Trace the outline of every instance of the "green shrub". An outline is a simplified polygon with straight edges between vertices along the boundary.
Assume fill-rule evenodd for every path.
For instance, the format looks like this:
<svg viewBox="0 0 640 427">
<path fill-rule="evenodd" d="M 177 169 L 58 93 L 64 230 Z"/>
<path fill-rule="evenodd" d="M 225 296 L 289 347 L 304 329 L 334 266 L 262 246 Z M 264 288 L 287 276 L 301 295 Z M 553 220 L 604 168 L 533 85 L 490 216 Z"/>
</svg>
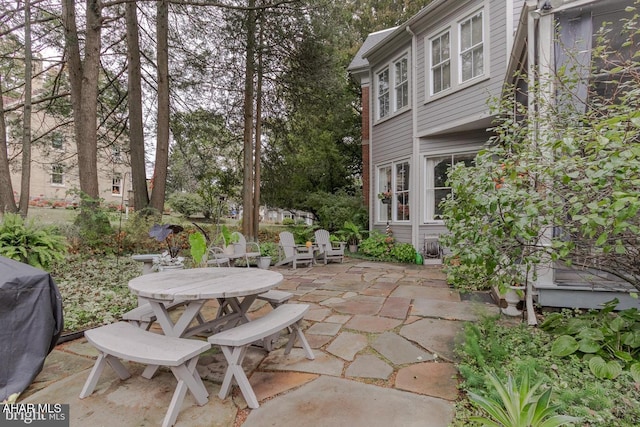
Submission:
<svg viewBox="0 0 640 427">
<path fill-rule="evenodd" d="M 400 262 L 405 263 L 415 263 L 416 251 L 412 244 L 408 243 L 396 243 L 391 249 L 390 253 L 392 257 Z"/>
<path fill-rule="evenodd" d="M 3 221 L 0 225 L 0 255 L 43 269 L 47 269 L 52 261 L 58 260 L 63 258 L 66 251 L 67 245 L 63 236 L 52 226 L 36 226 L 33 221 L 25 222 L 19 215 L 8 213 L 4 215 Z"/>
<path fill-rule="evenodd" d="M 383 259 L 389 259 L 394 240 L 393 237 L 380 233 L 379 231 L 373 230 L 369 235 L 369 237 L 361 241 L 359 248 L 360 252 L 368 256 Z"/>
<path fill-rule="evenodd" d="M 289 226 L 295 225 L 295 221 L 291 218 L 283 218 L 282 223 L 282 225 Z"/>
<path fill-rule="evenodd" d="M 176 192 L 169 196 L 168 203 L 175 211 L 188 218 L 198 213 L 204 212 L 205 208 L 203 200 L 200 195 L 192 193 Z"/>
</svg>

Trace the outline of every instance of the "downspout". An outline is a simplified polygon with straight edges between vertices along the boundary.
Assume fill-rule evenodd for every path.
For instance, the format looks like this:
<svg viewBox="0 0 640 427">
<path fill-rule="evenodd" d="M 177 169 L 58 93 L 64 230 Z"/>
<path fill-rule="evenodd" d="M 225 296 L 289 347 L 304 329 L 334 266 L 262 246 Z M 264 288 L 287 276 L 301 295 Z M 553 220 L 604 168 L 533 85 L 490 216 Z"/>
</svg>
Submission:
<svg viewBox="0 0 640 427">
<path fill-rule="evenodd" d="M 411 205 L 410 213 L 412 233 L 412 245 L 419 250 L 419 225 L 421 205 L 420 178 L 419 139 L 417 135 L 417 75 L 417 38 L 415 34 L 411 29 L 409 25 L 404 29 L 412 36 L 411 49 L 411 74 L 410 78 L 411 88 L 412 130 L 412 166 L 410 186 L 410 207 Z"/>
</svg>

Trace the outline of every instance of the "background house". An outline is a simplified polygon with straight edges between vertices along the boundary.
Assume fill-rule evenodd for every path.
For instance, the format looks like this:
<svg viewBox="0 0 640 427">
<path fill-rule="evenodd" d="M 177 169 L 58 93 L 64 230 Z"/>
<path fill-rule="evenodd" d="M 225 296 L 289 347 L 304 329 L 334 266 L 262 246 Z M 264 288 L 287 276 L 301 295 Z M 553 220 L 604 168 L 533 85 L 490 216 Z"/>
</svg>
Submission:
<svg viewBox="0 0 640 427">
<path fill-rule="evenodd" d="M 433 236 L 446 232 L 437 204 L 451 191 L 446 185 L 446 172 L 451 165 L 458 162 L 471 162 L 477 152 L 492 136 L 487 130 L 492 122 L 489 100 L 501 94 L 518 17 L 525 1 L 501 0 L 478 0 L 456 1 L 435 0 L 406 22 L 398 27 L 374 33 L 369 36 L 349 66 L 350 74 L 361 84 L 363 109 L 362 124 L 364 187 L 369 209 L 371 229 L 383 231 L 390 225 L 397 241 L 412 243 L 419 250 L 425 250 L 425 242 L 433 242 Z"/>
<path fill-rule="evenodd" d="M 31 121 L 32 144 L 30 190 L 30 204 L 38 206 L 62 206 L 79 202 L 77 191 L 80 187 L 77 162 L 76 146 L 73 137 L 73 130 L 68 118 L 48 113 L 42 109 L 33 109 Z M 124 205 L 129 198 L 128 193 L 131 188 L 130 162 L 127 153 L 127 141 L 120 138 L 103 144 L 98 151 L 98 172 L 99 194 L 106 204 L 116 206 Z M 22 108 L 18 106 L 23 100 L 5 98 L 5 109 L 12 111 L 7 114 L 8 156 L 11 160 L 10 167 L 12 184 L 16 200 L 19 198 L 21 174 L 22 130 Z M 44 76 L 33 81 L 34 100 L 41 93 Z M 40 68 L 40 62 L 36 61 L 36 66 Z"/>
</svg>

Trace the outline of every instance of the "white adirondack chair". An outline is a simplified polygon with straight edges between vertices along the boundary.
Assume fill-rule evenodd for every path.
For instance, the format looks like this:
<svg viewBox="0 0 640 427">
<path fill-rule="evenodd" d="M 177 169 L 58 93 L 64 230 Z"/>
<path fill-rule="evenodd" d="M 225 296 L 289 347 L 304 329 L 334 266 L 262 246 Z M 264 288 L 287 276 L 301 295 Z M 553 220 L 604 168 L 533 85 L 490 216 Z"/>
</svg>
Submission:
<svg viewBox="0 0 640 427">
<path fill-rule="evenodd" d="M 241 232 L 233 232 L 232 235 L 234 243 L 234 258 L 245 258 L 247 269 L 249 266 L 249 258 L 256 258 L 260 256 L 260 250 L 258 242 L 248 242 Z"/>
<path fill-rule="evenodd" d="M 305 246 L 296 245 L 294 240 L 293 233 L 285 231 L 279 234 L 280 239 L 279 246 L 284 255 L 284 257 L 275 265 L 278 266 L 285 265 L 291 263 L 293 268 L 296 269 L 298 263 L 305 263 L 310 266 L 311 266 L 314 260 L 313 247 L 309 248 Z"/>
<path fill-rule="evenodd" d="M 332 243 L 330 240 L 330 235 L 328 231 L 323 229 L 315 230 L 315 242 L 318 247 L 319 253 L 319 257 L 323 259 L 325 266 L 329 260 L 338 260 L 342 263 L 343 261 L 346 242 L 338 242 Z"/>
</svg>

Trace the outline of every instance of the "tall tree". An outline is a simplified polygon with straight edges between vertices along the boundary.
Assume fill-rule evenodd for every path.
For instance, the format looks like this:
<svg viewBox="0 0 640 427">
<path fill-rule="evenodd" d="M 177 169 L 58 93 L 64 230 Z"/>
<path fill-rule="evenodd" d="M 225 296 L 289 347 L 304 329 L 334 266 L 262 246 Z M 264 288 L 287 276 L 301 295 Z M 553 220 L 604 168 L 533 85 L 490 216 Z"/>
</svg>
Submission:
<svg viewBox="0 0 640 427">
<path fill-rule="evenodd" d="M 21 216 L 26 217 L 28 212 L 30 191 L 31 161 L 31 142 L 32 94 L 32 71 L 31 14 L 31 0 L 25 0 L 24 9 L 24 53 L 25 51 L 24 72 L 25 83 L 24 90 L 23 125 L 22 152 L 22 163 L 21 184 L 19 208 Z"/>
<path fill-rule="evenodd" d="M 102 14 L 102 4 L 100 0 L 86 0 L 86 21 L 83 34 L 79 34 L 76 18 L 75 0 L 62 0 L 62 6 L 67 66 L 71 88 L 71 102 L 73 110 L 75 139 L 76 141 L 80 182 L 80 189 L 89 199 L 83 198 L 83 208 L 93 208 L 99 196 L 97 166 L 97 115 L 98 81 L 100 65 Z M 81 53 L 80 39 L 84 39 L 84 57 Z"/>
<path fill-rule="evenodd" d="M 125 7 L 127 35 L 128 93 L 129 119 L 129 141 L 131 161 L 131 177 L 134 195 L 133 203 L 136 209 L 141 209 L 147 206 L 149 201 L 146 178 L 143 114 L 142 103 L 141 70 L 139 36 L 137 12 L 137 2 L 132 1 L 127 3 Z"/>
<path fill-rule="evenodd" d="M 157 4 L 157 23 L 156 27 L 157 47 L 157 74 L 158 96 L 157 119 L 157 135 L 155 163 L 153 179 L 153 187 L 150 202 L 150 206 L 162 212 L 164 208 L 168 162 L 169 146 L 169 121 L 170 113 L 169 80 L 168 39 L 168 0 L 160 0 Z"/>
<path fill-rule="evenodd" d="M 4 109 L 4 100 L 2 88 L 2 76 L 0 73 L 0 213 L 10 212 L 15 213 L 18 211 L 13 194 L 13 189 L 10 172 L 7 145 L 7 136 Z"/>
<path fill-rule="evenodd" d="M 254 103 L 255 52 L 256 48 L 255 38 L 256 34 L 256 21 L 255 0 L 249 0 L 248 5 L 249 9 L 246 16 L 246 45 L 245 62 L 243 114 L 244 118 L 244 131 L 243 144 L 244 150 L 243 173 L 243 212 L 242 231 L 248 240 L 255 240 L 256 236 L 253 229 L 253 167 Z"/>
</svg>

